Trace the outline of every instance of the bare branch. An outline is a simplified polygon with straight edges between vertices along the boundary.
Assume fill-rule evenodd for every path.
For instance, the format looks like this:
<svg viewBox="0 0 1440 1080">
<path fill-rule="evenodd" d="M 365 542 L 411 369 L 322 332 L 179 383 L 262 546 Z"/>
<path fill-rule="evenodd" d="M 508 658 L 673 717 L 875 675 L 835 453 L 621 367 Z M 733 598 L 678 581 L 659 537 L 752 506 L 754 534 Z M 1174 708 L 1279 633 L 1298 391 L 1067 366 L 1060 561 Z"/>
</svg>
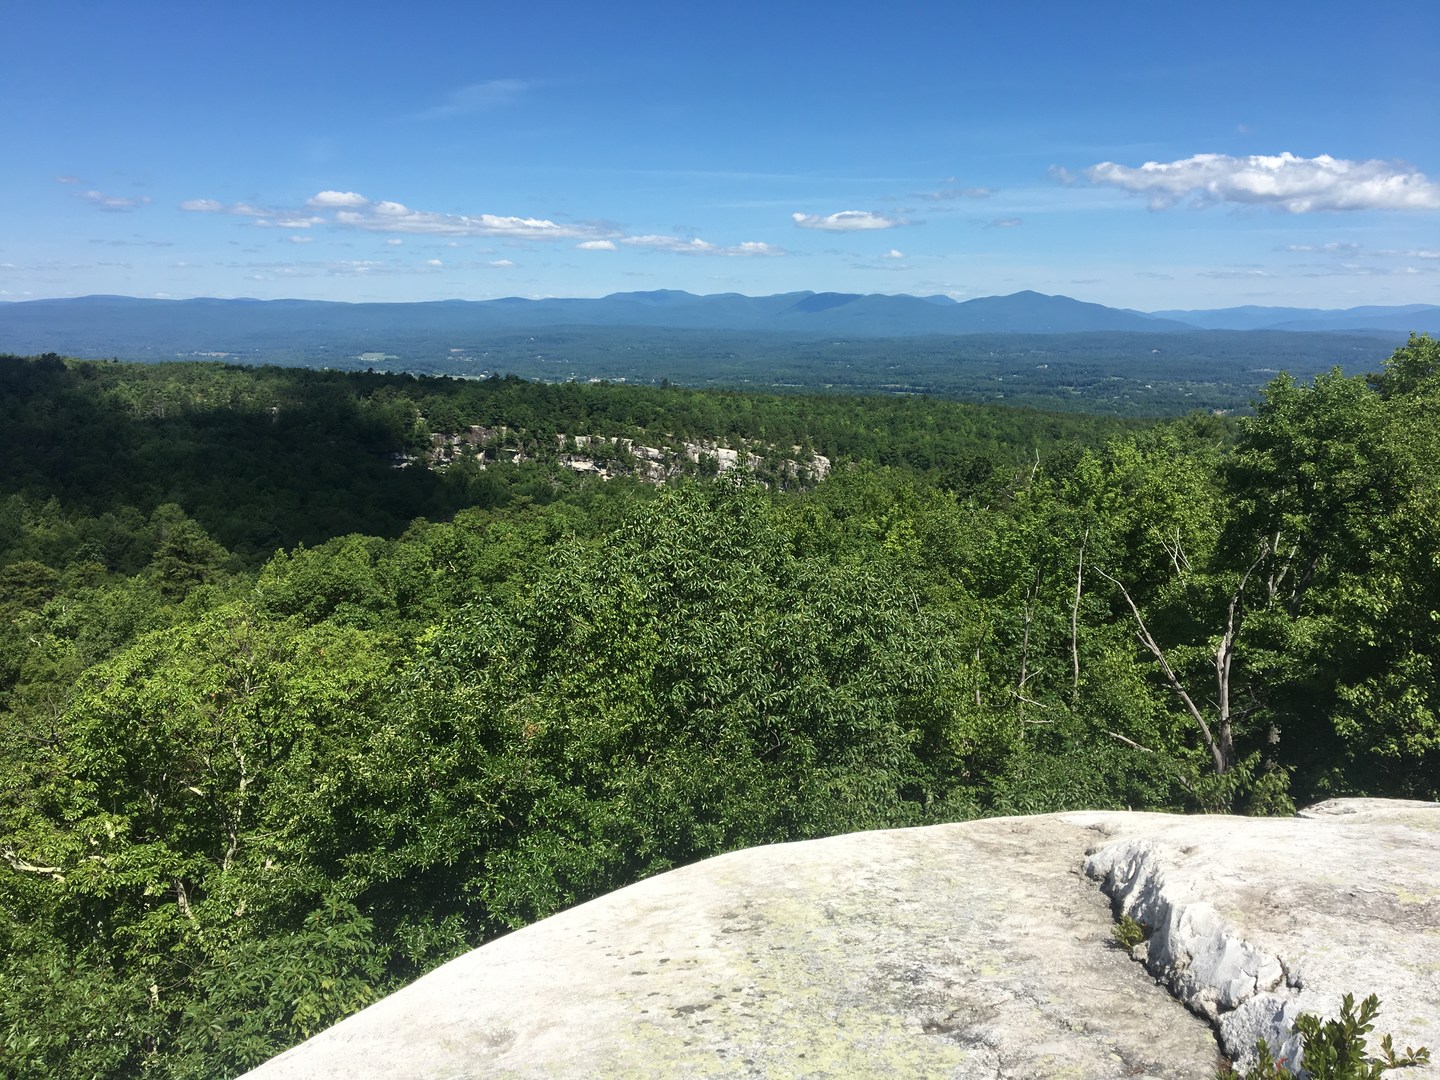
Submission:
<svg viewBox="0 0 1440 1080">
<path fill-rule="evenodd" d="M 1030 704 L 1044 710 L 1048 711 L 1051 707 L 1017 692 L 1014 696 L 1022 702 Z M 1047 720 L 1030 720 L 1022 715 L 1021 720 L 1025 723 L 1041 724 L 1054 722 Z"/>
<path fill-rule="evenodd" d="M 1131 611 L 1137 626 L 1136 635 L 1157 660 L 1168 683 L 1181 700 L 1189 714 L 1199 727 L 1206 745 L 1212 757 L 1217 775 L 1225 773 L 1230 766 L 1226 752 L 1214 737 L 1208 722 L 1175 673 L 1163 651 L 1148 630 L 1135 602 L 1123 584 L 1117 579 L 1097 566 L 1096 571 L 1119 589 Z"/>
<path fill-rule="evenodd" d="M 1154 750 L 1139 743 L 1117 732 L 1106 730 L 1105 734 L 1135 749 L 1152 755 L 1156 753 Z"/>
<path fill-rule="evenodd" d="M 1186 572 L 1193 569 L 1183 550 L 1180 528 L 1176 526 L 1173 548 L 1163 537 L 1158 541 L 1170 558 L 1175 571 L 1177 580 L 1183 584 Z"/>
<path fill-rule="evenodd" d="M 0 852 L 0 857 L 13 869 L 19 872 L 29 873 L 56 878 L 63 878 L 64 871 L 63 867 L 36 865 L 21 858 L 13 848 L 7 848 Z"/>
<path fill-rule="evenodd" d="M 1167 757 L 1117 732 L 1106 730 L 1105 734 L 1139 751 L 1159 757 L 1162 761 L 1169 762 Z M 1195 794 L 1194 787 L 1180 771 L 1176 770 L 1175 777 L 1178 783 L 1193 795 Z"/>
</svg>

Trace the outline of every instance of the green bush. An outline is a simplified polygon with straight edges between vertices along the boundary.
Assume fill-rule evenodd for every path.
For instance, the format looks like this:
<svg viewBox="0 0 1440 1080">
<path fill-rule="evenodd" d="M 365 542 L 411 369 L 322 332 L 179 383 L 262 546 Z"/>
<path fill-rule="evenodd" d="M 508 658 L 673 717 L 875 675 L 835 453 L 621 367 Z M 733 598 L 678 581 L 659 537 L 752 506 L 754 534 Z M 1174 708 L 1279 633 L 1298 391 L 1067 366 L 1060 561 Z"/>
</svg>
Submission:
<svg viewBox="0 0 1440 1080">
<path fill-rule="evenodd" d="M 1112 936 L 1117 943 L 1128 950 L 1145 941 L 1149 937 L 1149 932 L 1145 926 L 1128 915 L 1122 915 L 1112 930 Z"/>
<path fill-rule="evenodd" d="M 1373 1030 L 1380 1003 L 1373 993 L 1361 1003 L 1359 1013 L 1355 1014 L 1353 994 L 1345 994 L 1339 1019 L 1323 1021 L 1315 1015 L 1302 1013 L 1296 1018 L 1295 1029 L 1302 1037 L 1301 1066 L 1313 1080 L 1374 1080 L 1389 1070 L 1429 1063 L 1429 1049 L 1407 1047 L 1403 1054 L 1396 1055 L 1389 1034 L 1382 1039 L 1379 1057 L 1368 1054 L 1366 1036 Z M 1284 1058 L 1276 1059 L 1264 1039 L 1257 1043 L 1257 1062 L 1243 1075 L 1243 1080 L 1289 1080 L 1291 1073 Z M 1221 1079 L 1238 1075 L 1227 1069 L 1216 1075 Z"/>
</svg>

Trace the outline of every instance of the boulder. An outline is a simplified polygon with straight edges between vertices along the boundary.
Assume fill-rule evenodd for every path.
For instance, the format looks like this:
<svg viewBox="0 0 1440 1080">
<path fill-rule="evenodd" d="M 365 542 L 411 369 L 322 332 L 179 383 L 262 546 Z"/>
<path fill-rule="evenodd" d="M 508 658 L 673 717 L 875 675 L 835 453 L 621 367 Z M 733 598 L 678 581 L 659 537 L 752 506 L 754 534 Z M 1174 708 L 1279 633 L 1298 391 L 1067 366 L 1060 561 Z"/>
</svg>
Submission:
<svg viewBox="0 0 1440 1080">
<path fill-rule="evenodd" d="M 907 830 L 864 833 L 734 852 L 640 882 L 488 943 L 247 1074 L 257 1080 L 296 1078 L 627 1077 L 1144 1078 L 1210 1080 L 1224 1057 L 1245 1055 L 1261 1034 L 1277 1046 L 1296 1011 L 1335 1013 L 1343 992 L 1382 996 L 1381 1030 L 1440 1053 L 1440 805 L 1347 800 L 1287 820 L 1092 812 L 984 820 Z M 1151 937 L 1132 952 L 1112 941 L 1113 919 L 1123 911 L 1147 927 Z M 1434 1065 L 1395 1074 L 1405 1080 L 1436 1080 Z"/>
</svg>

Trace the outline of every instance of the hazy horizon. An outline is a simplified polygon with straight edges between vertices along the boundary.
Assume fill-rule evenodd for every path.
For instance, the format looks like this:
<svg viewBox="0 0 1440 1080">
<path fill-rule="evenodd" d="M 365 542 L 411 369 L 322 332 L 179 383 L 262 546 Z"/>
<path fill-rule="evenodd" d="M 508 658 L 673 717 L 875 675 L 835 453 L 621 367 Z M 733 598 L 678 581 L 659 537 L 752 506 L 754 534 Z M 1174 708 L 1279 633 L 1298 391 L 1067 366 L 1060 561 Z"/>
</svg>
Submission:
<svg viewBox="0 0 1440 1080">
<path fill-rule="evenodd" d="M 56 3 L 7 11 L 8 62 L 0 77 L 0 130 L 10 161 L 1 178 L 0 301 L 87 295 L 389 301 L 600 296 L 657 289 L 759 296 L 798 291 L 985 297 L 1028 290 L 1144 312 L 1254 305 L 1318 308 L 1434 303 L 1440 295 L 1440 86 L 1416 60 L 1440 52 L 1440 13 L 1414 0 L 1363 10 L 1329 1 L 1302 10 L 1224 3 L 1183 11 L 1149 9 L 1127 21 L 1048 1 L 983 12 L 741 3 L 717 13 L 644 3 L 616 10 L 564 2 L 485 12 L 422 0 L 402 12 L 373 3 L 249 4 L 242 19 L 218 10 L 143 0 L 123 7 Z"/>
</svg>

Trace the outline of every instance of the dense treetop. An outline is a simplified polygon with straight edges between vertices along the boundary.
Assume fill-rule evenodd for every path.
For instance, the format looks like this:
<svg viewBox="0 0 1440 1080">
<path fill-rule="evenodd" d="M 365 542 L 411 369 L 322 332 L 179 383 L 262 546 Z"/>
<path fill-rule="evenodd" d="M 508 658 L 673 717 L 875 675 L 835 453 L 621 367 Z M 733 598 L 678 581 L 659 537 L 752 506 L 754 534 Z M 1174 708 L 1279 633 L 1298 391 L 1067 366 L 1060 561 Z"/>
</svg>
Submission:
<svg viewBox="0 0 1440 1080">
<path fill-rule="evenodd" d="M 651 873 L 739 846 L 866 828 L 1090 806 L 1269 813 L 1328 794 L 1440 794 L 1440 562 L 1440 344 L 1415 337 L 1376 375 L 1273 380 L 1247 421 L 1198 416 L 1151 425 L 974 407 L 920 398 L 803 397 L 178 365 L 142 367 L 45 358 L 0 360 L 0 1056 L 17 1076 L 216 1076 L 252 1065 L 441 962 L 506 930 Z M 558 461 L 565 436 L 611 435 L 652 445 L 689 438 L 833 457 L 830 478 L 679 475 L 664 487 L 579 476 Z M 528 461 L 425 467 L 432 432 L 504 427 Z"/>
</svg>

